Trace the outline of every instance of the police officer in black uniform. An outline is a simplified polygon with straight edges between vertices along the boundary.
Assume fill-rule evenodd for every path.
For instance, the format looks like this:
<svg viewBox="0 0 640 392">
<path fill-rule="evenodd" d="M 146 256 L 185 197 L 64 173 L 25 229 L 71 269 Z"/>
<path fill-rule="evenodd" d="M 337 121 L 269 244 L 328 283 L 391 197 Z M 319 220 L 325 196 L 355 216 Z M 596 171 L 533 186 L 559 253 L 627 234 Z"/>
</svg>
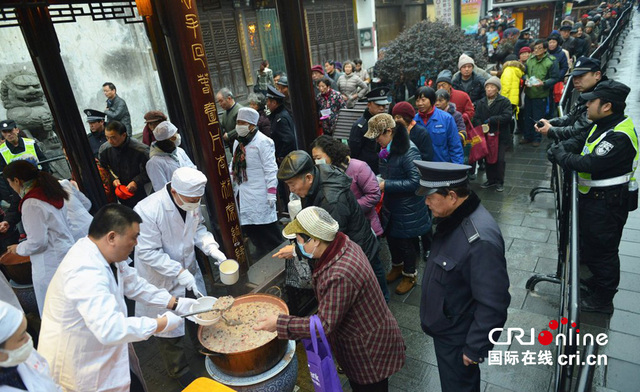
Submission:
<svg viewBox="0 0 640 392">
<path fill-rule="evenodd" d="M 470 190 L 467 176 L 470 166 L 444 162 L 414 161 L 421 174 L 421 188 L 416 192 L 420 195 L 426 195 L 426 202 L 434 216 L 435 232 L 422 283 L 420 310 L 421 325 L 424 332 L 433 337 L 442 391 L 451 392 L 480 391 L 480 370 L 477 363 L 483 362 L 492 346 L 489 337 L 491 329 L 504 327 L 507 317 L 507 309 L 510 303 L 509 282 L 506 266 L 504 240 L 497 224 L 489 212 L 481 205 L 478 196 Z M 494 333 L 493 339 L 499 339 L 499 333 Z"/>
<path fill-rule="evenodd" d="M 84 112 L 87 117 L 87 121 L 91 132 L 88 136 L 88 140 L 93 153 L 95 158 L 98 158 L 100 148 L 103 144 L 107 142 L 105 134 L 105 128 L 104 123 L 106 114 L 102 112 L 96 110 L 90 109 L 85 109 Z"/>
<path fill-rule="evenodd" d="M 273 86 L 268 86 L 268 91 L 266 95 L 267 101 L 266 105 L 270 111 L 269 119 L 271 123 L 271 136 L 275 145 L 275 154 L 278 166 L 286 156 L 291 152 L 297 149 L 297 144 L 295 130 L 295 126 L 290 114 L 284 107 L 284 102 L 285 96 Z"/>
<path fill-rule="evenodd" d="M 592 127 L 592 123 L 587 117 L 586 113 L 587 109 L 585 100 L 579 96 L 567 114 L 563 116 L 554 118 L 550 120 L 540 119 L 544 125 L 538 128 L 537 122 L 535 126 L 536 131 L 548 136 L 548 137 L 557 141 L 568 139 L 577 134 L 590 131 Z M 593 91 L 598 83 L 608 79 L 602 74 L 600 66 L 600 60 L 586 57 L 580 57 L 577 61 L 571 74 L 574 87 L 574 90 L 580 93 Z"/>
<path fill-rule="evenodd" d="M 587 115 L 594 125 L 588 133 L 584 132 L 549 148 L 549 159 L 557 163 L 565 169 L 577 171 L 579 176 L 579 217 L 580 263 L 588 266 L 593 276 L 587 280 L 581 303 L 582 310 L 609 314 L 613 313 L 613 301 L 620 279 L 620 265 L 618 249 L 622 233 L 629 211 L 635 209 L 638 201 L 637 184 L 633 176 L 638 162 L 638 138 L 632 119 L 624 115 L 625 101 L 630 90 L 628 86 L 612 80 L 600 82 L 592 92 L 582 94 L 581 98 L 587 101 Z"/>
<path fill-rule="evenodd" d="M 378 163 L 378 158 L 379 147 L 376 141 L 363 137 L 368 129 L 368 122 L 374 115 L 387 112 L 389 102 L 388 95 L 390 90 L 386 87 L 380 87 L 369 92 L 366 96 L 368 101 L 368 105 L 362 116 L 354 123 L 351 129 L 348 142 L 351 152 L 351 157 L 361 160 L 367 163 L 374 173 L 379 174 Z"/>
</svg>

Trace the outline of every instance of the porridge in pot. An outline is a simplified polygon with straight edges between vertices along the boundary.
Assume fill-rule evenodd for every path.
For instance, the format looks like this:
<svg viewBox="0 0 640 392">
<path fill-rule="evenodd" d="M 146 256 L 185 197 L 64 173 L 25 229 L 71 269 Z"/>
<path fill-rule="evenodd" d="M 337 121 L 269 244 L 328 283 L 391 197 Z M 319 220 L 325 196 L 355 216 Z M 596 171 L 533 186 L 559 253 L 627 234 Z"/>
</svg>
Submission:
<svg viewBox="0 0 640 392">
<path fill-rule="evenodd" d="M 258 319 L 271 315 L 276 315 L 282 313 L 282 309 L 276 305 L 264 302 L 249 302 L 251 303 L 236 304 L 228 311 L 224 312 L 225 317 L 230 320 L 238 320 L 243 323 L 240 325 L 232 326 L 228 325 L 222 320 L 215 324 L 210 326 L 203 327 L 202 334 L 203 345 L 211 351 L 227 354 L 249 350 L 263 345 L 267 343 L 277 336 L 277 332 L 256 331 L 252 328 L 257 324 Z"/>
</svg>

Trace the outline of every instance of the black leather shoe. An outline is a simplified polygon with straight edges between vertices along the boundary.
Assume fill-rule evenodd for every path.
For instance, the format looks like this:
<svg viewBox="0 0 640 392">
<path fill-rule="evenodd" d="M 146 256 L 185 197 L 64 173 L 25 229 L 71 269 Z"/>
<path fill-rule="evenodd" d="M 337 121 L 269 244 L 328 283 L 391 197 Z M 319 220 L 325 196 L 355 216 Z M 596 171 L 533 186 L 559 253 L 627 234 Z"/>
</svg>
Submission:
<svg viewBox="0 0 640 392">
<path fill-rule="evenodd" d="M 612 301 L 607 301 L 599 300 L 596 295 L 592 295 L 582 300 L 581 301 L 581 311 L 588 312 L 593 312 L 607 314 L 613 314 L 614 308 Z"/>
</svg>

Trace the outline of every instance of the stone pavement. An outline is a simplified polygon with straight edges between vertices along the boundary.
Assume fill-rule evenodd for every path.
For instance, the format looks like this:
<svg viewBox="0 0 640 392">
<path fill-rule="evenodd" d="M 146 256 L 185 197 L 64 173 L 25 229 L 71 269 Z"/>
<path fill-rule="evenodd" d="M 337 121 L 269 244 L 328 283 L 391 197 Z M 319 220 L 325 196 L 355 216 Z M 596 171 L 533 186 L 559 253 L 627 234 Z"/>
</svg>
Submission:
<svg viewBox="0 0 640 392">
<path fill-rule="evenodd" d="M 518 145 L 515 135 L 513 150 L 507 153 L 507 167 L 504 193 L 497 193 L 494 189 L 484 190 L 479 186 L 485 179 L 482 172 L 472 186 L 499 224 L 505 239 L 506 255 L 512 298 L 506 327 L 534 328 L 538 331 L 547 328 L 549 321 L 558 317 L 560 286 L 550 283 L 540 282 L 533 293 L 525 289 L 526 281 L 535 273 L 552 274 L 556 271 L 557 237 L 553 198 L 551 194 L 539 194 L 534 202 L 529 201 L 529 192 L 533 187 L 547 186 L 552 168 L 546 159 L 545 142 L 539 148 Z M 640 391 L 640 327 L 640 210 L 630 213 L 620 247 L 622 273 L 619 291 L 615 298 L 615 313 L 609 318 L 604 315 L 581 313 L 581 334 L 606 332 L 609 338 L 608 343 L 598 353 L 608 355 L 608 365 L 596 367 L 593 390 L 597 392 L 626 391 Z M 407 345 L 407 361 L 405 367 L 390 379 L 391 391 L 441 391 L 432 340 L 421 331 L 419 319 L 420 286 L 416 286 L 411 292 L 403 296 L 392 294 L 390 307 L 400 326 Z M 548 365 L 513 365 L 491 366 L 486 363 L 480 365 L 482 372 L 482 392 L 510 391 L 527 392 L 544 392 L 553 390 L 553 367 Z M 627 113 L 640 123 L 640 90 L 636 76 L 640 71 L 640 31 L 629 28 L 619 65 L 613 60 L 608 76 L 629 85 L 633 89 L 627 101 Z M 135 344 L 150 391 L 181 391 L 176 382 L 168 378 L 154 344 L 150 341 Z M 533 346 L 522 347 L 517 341 L 499 349 L 522 352 L 528 349 L 537 352 L 548 348 L 537 343 Z M 195 373 L 205 375 L 202 357 L 193 355 L 189 360 Z M 300 385 L 302 391 L 311 391 L 310 385 Z M 420 277 L 424 269 L 424 261 L 419 264 Z M 637 14 L 633 16 L 634 23 L 640 23 L 640 18 Z M 305 370 L 304 361 L 300 361 L 300 372 Z M 345 380 L 345 391 L 351 390 Z"/>
</svg>

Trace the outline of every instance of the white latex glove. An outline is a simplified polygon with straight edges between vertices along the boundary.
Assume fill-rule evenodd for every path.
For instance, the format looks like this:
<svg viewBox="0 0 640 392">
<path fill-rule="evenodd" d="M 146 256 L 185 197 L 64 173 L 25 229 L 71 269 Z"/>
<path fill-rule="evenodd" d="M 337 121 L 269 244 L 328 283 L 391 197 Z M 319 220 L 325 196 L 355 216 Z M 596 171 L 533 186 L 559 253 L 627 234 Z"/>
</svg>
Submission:
<svg viewBox="0 0 640 392">
<path fill-rule="evenodd" d="M 277 198 L 276 194 L 267 193 L 267 200 L 270 208 L 271 208 L 275 207 Z"/>
<path fill-rule="evenodd" d="M 160 332 L 168 332 L 173 330 L 177 328 L 181 325 L 182 321 L 181 317 L 172 312 L 168 311 L 158 317 L 166 317 L 167 319 L 167 323 L 166 327 Z"/>
<path fill-rule="evenodd" d="M 181 285 L 186 287 L 186 289 L 193 291 L 197 296 L 198 291 L 196 285 L 195 277 L 187 270 L 185 268 L 178 276 L 178 283 Z"/>
<path fill-rule="evenodd" d="M 216 260 L 214 264 L 218 266 L 224 261 L 228 259 L 227 258 L 225 254 L 218 249 L 214 250 L 214 252 L 213 250 L 209 256 Z"/>
<path fill-rule="evenodd" d="M 181 297 L 179 298 L 178 299 L 178 303 L 175 312 L 180 315 L 183 315 L 191 312 L 191 308 L 193 304 L 194 305 L 198 304 L 197 300 L 191 298 Z"/>
</svg>

